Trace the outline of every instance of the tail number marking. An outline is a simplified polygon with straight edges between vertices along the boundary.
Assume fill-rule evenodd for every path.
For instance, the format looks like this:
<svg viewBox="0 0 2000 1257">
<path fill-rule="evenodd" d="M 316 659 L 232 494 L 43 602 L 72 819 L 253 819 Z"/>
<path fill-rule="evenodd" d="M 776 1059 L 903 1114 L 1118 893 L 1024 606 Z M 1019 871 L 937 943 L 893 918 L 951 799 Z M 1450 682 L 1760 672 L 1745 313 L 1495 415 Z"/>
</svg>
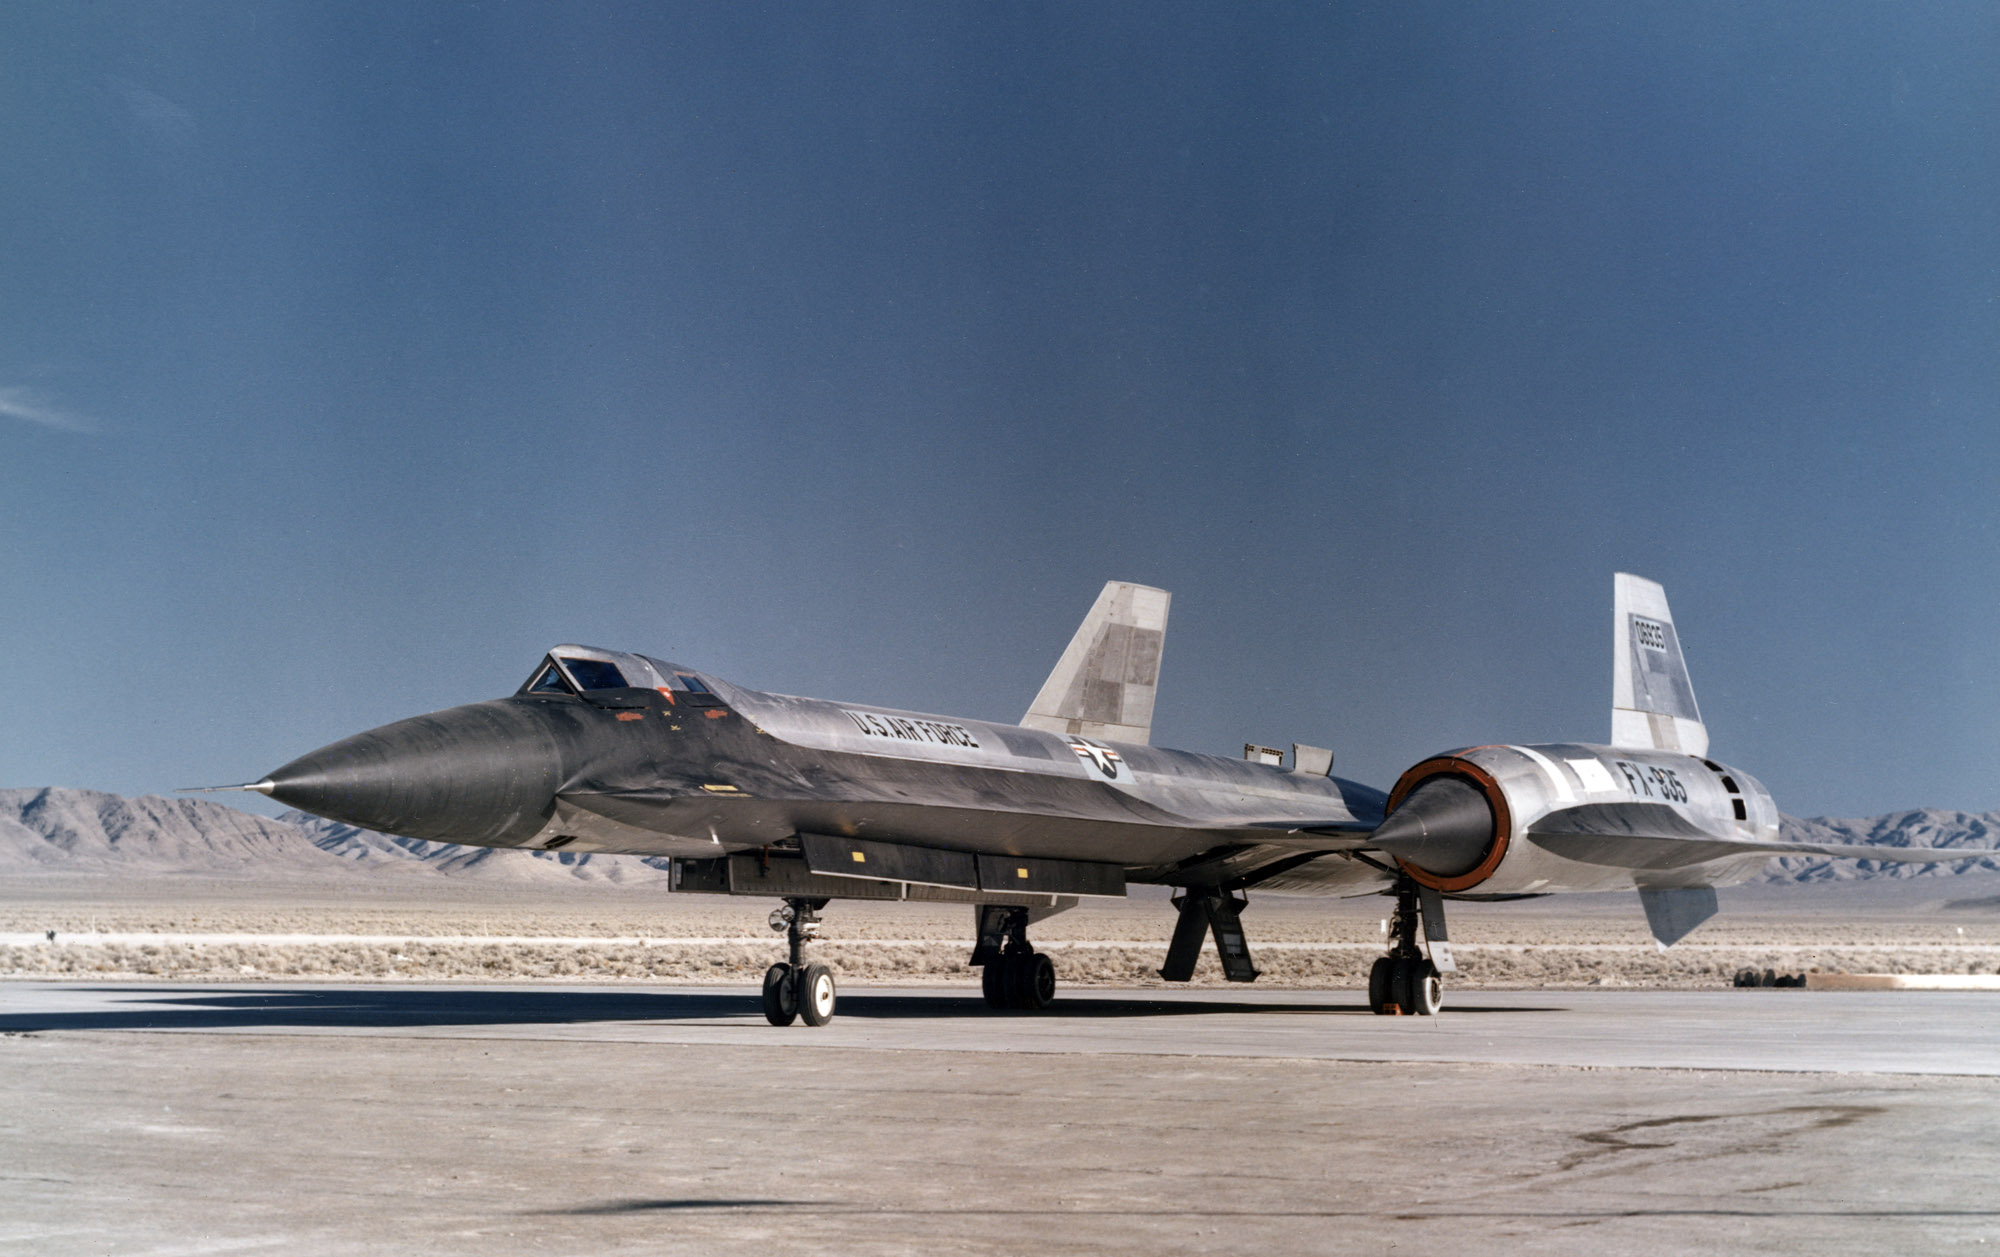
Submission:
<svg viewBox="0 0 2000 1257">
<path fill-rule="evenodd" d="M 1671 802 L 1684 803 L 1688 801 L 1688 792 L 1673 770 L 1638 764 L 1623 760 L 1613 760 L 1614 764 L 1624 776 L 1632 795 L 1648 798 L 1659 797 Z"/>
</svg>

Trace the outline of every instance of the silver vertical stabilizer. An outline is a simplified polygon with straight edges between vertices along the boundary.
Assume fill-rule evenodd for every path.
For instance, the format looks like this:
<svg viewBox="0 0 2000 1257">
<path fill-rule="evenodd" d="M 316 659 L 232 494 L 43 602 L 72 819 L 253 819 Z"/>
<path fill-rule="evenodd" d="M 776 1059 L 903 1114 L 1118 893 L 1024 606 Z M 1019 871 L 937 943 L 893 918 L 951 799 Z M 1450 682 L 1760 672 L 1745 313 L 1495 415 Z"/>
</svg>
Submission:
<svg viewBox="0 0 2000 1257">
<path fill-rule="evenodd" d="M 1125 582 L 1107 583 L 1020 724 L 1051 732 L 1139 743 L 1149 743 L 1159 669 L 1171 595 L 1167 591 Z"/>
<path fill-rule="evenodd" d="M 1708 736 L 1700 717 L 1664 590 L 1658 583 L 1620 572 L 1615 577 L 1614 610 L 1615 653 L 1611 745 L 1624 748 L 1676 751 L 1698 757 L 1707 754 Z"/>
</svg>

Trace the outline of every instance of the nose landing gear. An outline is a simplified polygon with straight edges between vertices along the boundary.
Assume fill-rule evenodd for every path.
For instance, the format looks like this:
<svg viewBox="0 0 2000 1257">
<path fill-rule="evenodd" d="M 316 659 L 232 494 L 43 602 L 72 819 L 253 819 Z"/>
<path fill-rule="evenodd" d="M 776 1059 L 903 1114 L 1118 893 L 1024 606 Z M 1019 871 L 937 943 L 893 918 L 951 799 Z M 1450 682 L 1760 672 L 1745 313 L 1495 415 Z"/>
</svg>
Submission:
<svg viewBox="0 0 2000 1257">
<path fill-rule="evenodd" d="M 767 1021 L 776 1026 L 786 1026 L 801 1018 L 810 1026 L 824 1026 L 834 1018 L 838 990 L 832 972 L 826 965 L 804 963 L 805 944 L 819 935 L 818 909 L 825 907 L 826 899 L 790 898 L 769 919 L 772 930 L 788 933 L 789 960 L 771 966 L 764 974 L 762 1004 Z"/>
<path fill-rule="evenodd" d="M 1396 885 L 1397 906 L 1388 924 L 1391 936 L 1390 951 L 1372 965 L 1369 980 L 1369 1010 L 1378 1015 L 1435 1015 L 1442 1006 L 1442 981 L 1440 970 L 1416 940 L 1420 922 L 1434 950 L 1444 948 L 1443 958 L 1449 963 L 1449 950 L 1444 936 L 1442 898 L 1432 891 L 1425 895 L 1411 879 L 1402 876 Z"/>
</svg>

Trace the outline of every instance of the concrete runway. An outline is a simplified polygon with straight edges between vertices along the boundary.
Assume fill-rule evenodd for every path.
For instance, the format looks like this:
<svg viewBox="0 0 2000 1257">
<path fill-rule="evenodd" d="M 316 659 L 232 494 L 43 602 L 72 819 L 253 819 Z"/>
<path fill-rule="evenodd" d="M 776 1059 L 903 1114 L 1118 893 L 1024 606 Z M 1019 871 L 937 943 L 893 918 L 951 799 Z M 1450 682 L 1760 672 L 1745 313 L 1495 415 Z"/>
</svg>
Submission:
<svg viewBox="0 0 2000 1257">
<path fill-rule="evenodd" d="M 762 1023 L 753 993 L 729 988 L 263 984 L 238 986 L 0 983 L 0 1253 L 867 1253 L 2000 1252 L 2000 994 L 1796 991 L 1455 993 L 1439 1020 L 1372 1018 L 1351 992 L 1072 991 L 1047 1015 L 990 1014 L 967 990 L 850 989 L 833 1027 L 775 1029 Z"/>
</svg>

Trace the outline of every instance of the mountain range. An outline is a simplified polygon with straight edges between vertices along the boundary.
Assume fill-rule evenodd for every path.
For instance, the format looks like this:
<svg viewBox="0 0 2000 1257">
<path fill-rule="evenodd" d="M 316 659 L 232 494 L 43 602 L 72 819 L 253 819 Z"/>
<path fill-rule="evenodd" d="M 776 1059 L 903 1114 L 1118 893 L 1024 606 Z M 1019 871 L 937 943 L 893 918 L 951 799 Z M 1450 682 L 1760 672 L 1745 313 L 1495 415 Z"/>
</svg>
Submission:
<svg viewBox="0 0 2000 1257">
<path fill-rule="evenodd" d="M 207 800 L 149 795 L 132 798 L 84 788 L 0 789 L 0 880 L 20 880 L 39 876 L 186 877 L 304 883 L 420 873 L 466 882 L 513 884 L 597 882 L 627 885 L 657 882 L 664 890 L 669 873 L 666 859 L 562 852 L 499 850 L 393 837 L 292 811 L 275 820 Z"/>
</svg>

